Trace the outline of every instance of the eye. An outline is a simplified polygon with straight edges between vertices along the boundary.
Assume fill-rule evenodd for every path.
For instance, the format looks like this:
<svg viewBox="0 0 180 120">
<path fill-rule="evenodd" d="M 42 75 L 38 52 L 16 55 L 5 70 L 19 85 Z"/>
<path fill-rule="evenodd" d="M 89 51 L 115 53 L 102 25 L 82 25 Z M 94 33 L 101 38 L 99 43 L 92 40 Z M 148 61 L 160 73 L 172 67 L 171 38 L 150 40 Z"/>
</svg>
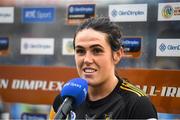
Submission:
<svg viewBox="0 0 180 120">
<path fill-rule="evenodd" d="M 94 48 L 93 51 L 94 54 L 99 54 L 103 52 L 104 51 L 100 48 Z"/>
<path fill-rule="evenodd" d="M 76 54 L 81 55 L 83 55 L 87 52 L 83 49 L 79 49 L 79 48 L 75 50 Z"/>
</svg>

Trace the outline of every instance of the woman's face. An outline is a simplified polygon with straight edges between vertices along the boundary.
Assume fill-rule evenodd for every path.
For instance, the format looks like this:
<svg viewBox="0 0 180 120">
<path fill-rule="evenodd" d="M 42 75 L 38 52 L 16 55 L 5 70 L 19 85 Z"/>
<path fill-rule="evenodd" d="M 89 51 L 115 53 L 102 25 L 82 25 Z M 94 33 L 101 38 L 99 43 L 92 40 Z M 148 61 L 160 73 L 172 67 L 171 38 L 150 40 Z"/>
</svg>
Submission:
<svg viewBox="0 0 180 120">
<path fill-rule="evenodd" d="M 111 48 L 107 40 L 106 39 L 107 34 L 91 29 L 85 29 L 77 33 L 75 40 L 75 56 L 76 66 L 79 74 L 81 78 L 83 78 L 87 80 L 89 85 L 93 86 L 97 86 L 102 84 L 107 81 L 114 79 L 114 71 L 116 62 L 114 61 L 112 57 L 114 53 L 114 52 L 111 51 Z"/>
</svg>

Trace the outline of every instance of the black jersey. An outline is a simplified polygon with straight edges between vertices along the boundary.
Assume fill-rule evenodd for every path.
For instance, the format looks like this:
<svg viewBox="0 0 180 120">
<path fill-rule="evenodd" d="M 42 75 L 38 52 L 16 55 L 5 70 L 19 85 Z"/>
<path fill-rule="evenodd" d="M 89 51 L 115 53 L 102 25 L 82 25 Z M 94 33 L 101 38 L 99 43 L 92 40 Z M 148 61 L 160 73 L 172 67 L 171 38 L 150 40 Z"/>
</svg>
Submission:
<svg viewBox="0 0 180 120">
<path fill-rule="evenodd" d="M 127 82 L 121 80 L 120 79 L 118 83 L 112 92 L 106 97 L 100 100 L 96 101 L 90 101 L 87 96 L 87 98 L 85 102 L 84 102 L 79 106 L 73 109 L 70 114 L 73 119 L 121 119 L 140 119 L 157 118 L 157 114 L 156 110 L 152 104 L 149 99 L 145 94 L 145 93 L 138 88 Z M 57 111 L 57 103 L 53 103 L 55 104 L 53 106 L 55 111 Z M 56 99 L 58 98 L 58 100 L 60 96 L 59 95 Z"/>
</svg>

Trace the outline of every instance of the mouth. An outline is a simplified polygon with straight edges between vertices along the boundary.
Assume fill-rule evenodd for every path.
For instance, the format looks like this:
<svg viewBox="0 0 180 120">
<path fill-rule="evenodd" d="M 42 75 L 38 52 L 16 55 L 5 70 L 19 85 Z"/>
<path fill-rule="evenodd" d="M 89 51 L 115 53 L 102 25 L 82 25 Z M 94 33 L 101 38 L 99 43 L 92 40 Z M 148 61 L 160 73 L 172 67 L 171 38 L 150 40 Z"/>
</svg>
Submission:
<svg viewBox="0 0 180 120">
<path fill-rule="evenodd" d="M 83 72 L 86 73 L 95 73 L 97 70 L 93 68 L 88 68 L 90 67 L 86 68 L 83 68 Z"/>
</svg>

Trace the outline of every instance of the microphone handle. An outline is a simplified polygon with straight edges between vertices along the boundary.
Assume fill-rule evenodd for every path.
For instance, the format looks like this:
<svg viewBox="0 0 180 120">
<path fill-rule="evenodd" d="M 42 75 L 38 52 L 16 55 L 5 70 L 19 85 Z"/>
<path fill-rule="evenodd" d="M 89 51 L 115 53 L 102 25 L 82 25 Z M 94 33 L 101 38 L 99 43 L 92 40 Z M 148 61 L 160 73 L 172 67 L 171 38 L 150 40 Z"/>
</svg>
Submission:
<svg viewBox="0 0 180 120">
<path fill-rule="evenodd" d="M 58 119 L 63 120 L 61 119 L 66 119 L 67 116 L 70 111 L 71 109 L 72 111 L 72 108 L 73 98 L 69 97 L 66 97 L 61 106 L 59 107 L 54 119 L 57 120 Z"/>
</svg>

